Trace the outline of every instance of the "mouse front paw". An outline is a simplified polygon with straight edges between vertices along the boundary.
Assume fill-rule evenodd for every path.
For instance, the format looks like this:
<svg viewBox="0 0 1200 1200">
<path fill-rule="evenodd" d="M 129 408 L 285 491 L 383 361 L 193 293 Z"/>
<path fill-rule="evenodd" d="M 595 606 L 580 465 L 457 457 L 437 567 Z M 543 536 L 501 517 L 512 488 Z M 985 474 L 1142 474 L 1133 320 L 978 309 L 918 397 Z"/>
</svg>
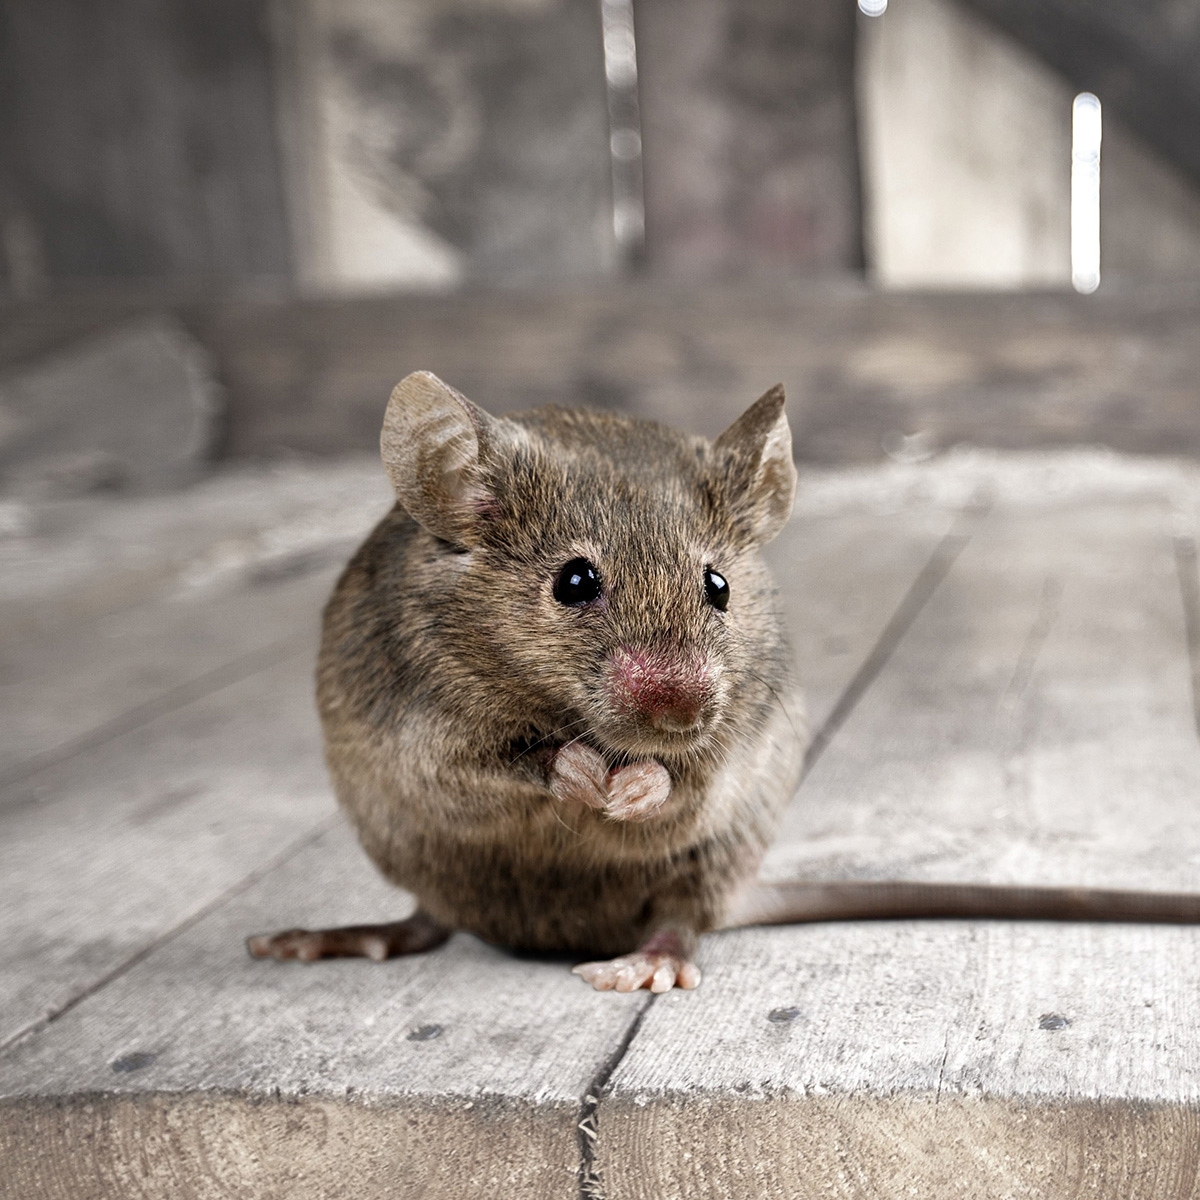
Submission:
<svg viewBox="0 0 1200 1200">
<path fill-rule="evenodd" d="M 667 800 L 671 791 L 671 780 L 666 768 L 656 761 L 649 760 L 631 764 L 612 772 L 609 777 L 606 813 L 613 819 L 638 822 L 650 818 Z"/>
<path fill-rule="evenodd" d="M 562 747 L 555 755 L 549 782 L 550 790 L 559 801 L 601 810 L 606 807 L 608 794 L 608 766 L 602 756 L 592 748 L 579 742 L 572 742 Z"/>
<path fill-rule="evenodd" d="M 603 812 L 614 820 L 639 822 L 650 818 L 670 796 L 671 780 L 666 768 L 652 759 L 610 770 L 602 756 L 589 746 L 576 742 L 564 746 L 555 756 L 549 784 L 551 792 L 562 802 L 579 804 Z"/>
</svg>

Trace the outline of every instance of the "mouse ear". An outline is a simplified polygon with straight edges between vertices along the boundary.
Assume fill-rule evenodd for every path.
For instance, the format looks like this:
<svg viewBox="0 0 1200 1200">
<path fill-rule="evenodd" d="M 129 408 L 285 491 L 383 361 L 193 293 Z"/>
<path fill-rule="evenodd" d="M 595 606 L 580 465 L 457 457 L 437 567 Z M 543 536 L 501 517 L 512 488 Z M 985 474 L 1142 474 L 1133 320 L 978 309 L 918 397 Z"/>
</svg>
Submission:
<svg viewBox="0 0 1200 1200">
<path fill-rule="evenodd" d="M 486 483 L 486 467 L 506 445 L 519 437 L 519 430 L 509 422 L 492 417 L 434 375 L 423 371 L 408 375 L 393 390 L 386 411 L 380 441 L 382 459 L 400 504 L 427 530 L 443 540 L 468 548 L 477 543 L 480 520 L 494 499 Z"/>
<path fill-rule="evenodd" d="M 766 543 L 778 533 L 791 513 L 797 481 L 797 475 L 792 456 L 791 434 L 784 407 L 785 400 L 783 384 L 776 384 L 763 395 L 716 440 L 713 447 L 719 485 L 725 495 L 728 514 L 754 544 Z"/>
</svg>

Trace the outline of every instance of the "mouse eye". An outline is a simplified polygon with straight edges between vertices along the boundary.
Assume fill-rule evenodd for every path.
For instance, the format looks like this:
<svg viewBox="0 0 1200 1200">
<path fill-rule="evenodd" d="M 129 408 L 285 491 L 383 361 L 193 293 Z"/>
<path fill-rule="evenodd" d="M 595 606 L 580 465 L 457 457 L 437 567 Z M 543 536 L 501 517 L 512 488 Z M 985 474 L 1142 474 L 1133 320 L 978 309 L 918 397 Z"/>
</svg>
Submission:
<svg viewBox="0 0 1200 1200">
<path fill-rule="evenodd" d="M 597 568 L 585 558 L 575 558 L 562 567 L 555 581 L 553 592 L 554 597 L 560 604 L 576 606 L 588 603 L 598 598 L 601 592 L 601 579 Z"/>
<path fill-rule="evenodd" d="M 704 576 L 705 595 L 707 602 L 719 611 L 726 611 L 728 606 L 730 591 L 729 586 L 725 578 L 711 568 L 706 568 Z"/>
</svg>

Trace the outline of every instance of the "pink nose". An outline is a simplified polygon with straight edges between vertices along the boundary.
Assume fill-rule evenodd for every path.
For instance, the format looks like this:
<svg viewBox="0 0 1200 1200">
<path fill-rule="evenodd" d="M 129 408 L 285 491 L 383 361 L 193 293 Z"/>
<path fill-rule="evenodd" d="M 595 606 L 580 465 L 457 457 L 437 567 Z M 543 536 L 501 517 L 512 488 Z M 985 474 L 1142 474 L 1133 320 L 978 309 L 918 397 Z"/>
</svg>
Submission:
<svg viewBox="0 0 1200 1200">
<path fill-rule="evenodd" d="M 710 693 L 710 671 L 706 659 L 672 650 L 620 647 L 611 657 L 607 683 L 610 703 L 620 715 L 640 717 L 660 729 L 683 731 L 697 724 Z"/>
</svg>

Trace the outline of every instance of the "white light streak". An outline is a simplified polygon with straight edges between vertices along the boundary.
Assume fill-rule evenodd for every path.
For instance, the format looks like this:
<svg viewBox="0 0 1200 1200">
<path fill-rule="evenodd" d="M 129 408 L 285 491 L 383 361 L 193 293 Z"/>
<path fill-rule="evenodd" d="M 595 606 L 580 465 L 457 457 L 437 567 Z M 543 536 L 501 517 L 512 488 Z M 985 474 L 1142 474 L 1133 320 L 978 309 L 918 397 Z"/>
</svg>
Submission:
<svg viewBox="0 0 1200 1200">
<path fill-rule="evenodd" d="M 620 88 L 630 88 L 637 85 L 637 67 L 632 0 L 602 0 L 601 10 L 602 39 L 606 77 L 610 86 Z"/>
<path fill-rule="evenodd" d="M 1081 93 L 1075 97 L 1072 114 L 1071 217 L 1071 242 L 1072 284 L 1079 293 L 1090 294 L 1098 288 L 1100 281 L 1100 157 L 1102 126 L 1101 102 L 1092 93 Z"/>
<path fill-rule="evenodd" d="M 642 150 L 633 0 L 601 0 L 600 8 L 610 136 L 613 205 L 612 212 L 613 234 L 616 245 L 628 265 L 639 261 L 644 249 L 645 231 L 642 167 Z"/>
<path fill-rule="evenodd" d="M 860 12 L 869 17 L 878 17 L 884 14 L 888 5 L 888 0 L 858 0 L 858 7 Z"/>
</svg>

